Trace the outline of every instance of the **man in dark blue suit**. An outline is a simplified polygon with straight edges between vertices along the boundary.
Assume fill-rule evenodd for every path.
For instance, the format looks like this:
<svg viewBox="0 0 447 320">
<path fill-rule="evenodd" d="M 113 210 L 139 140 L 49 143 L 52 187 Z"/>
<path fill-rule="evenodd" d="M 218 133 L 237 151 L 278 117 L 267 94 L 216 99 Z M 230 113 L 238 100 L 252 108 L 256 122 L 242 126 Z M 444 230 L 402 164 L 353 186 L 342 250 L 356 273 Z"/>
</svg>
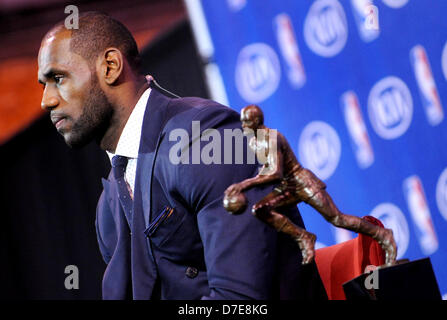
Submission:
<svg viewBox="0 0 447 320">
<path fill-rule="evenodd" d="M 212 129 L 216 139 L 241 128 L 238 113 L 213 101 L 196 98 L 168 98 L 147 84 L 145 78 L 138 73 L 138 52 L 134 39 L 123 25 L 103 14 L 89 13 L 80 17 L 78 30 L 68 30 L 60 23 L 44 37 L 39 53 L 39 80 L 44 86 L 42 108 L 50 112 L 52 121 L 69 146 L 77 147 L 95 139 L 103 150 L 107 151 L 112 163 L 112 170 L 107 180 L 103 180 L 104 191 L 99 199 L 96 225 L 99 246 L 107 267 L 103 280 L 103 298 L 111 299 L 325 299 L 326 295 L 315 265 L 302 266 L 300 249 L 293 241 L 264 224 L 251 215 L 248 209 L 242 215 L 229 215 L 221 204 L 224 192 L 229 185 L 255 175 L 258 167 L 254 164 L 236 163 L 235 156 L 236 149 L 221 141 L 213 151 L 213 160 L 220 149 L 221 161 L 201 162 L 202 148 Z M 270 192 L 272 185 L 247 192 L 248 208 Z M 304 226 L 294 205 L 283 212 L 298 225 Z M 196 124 L 200 125 L 199 136 L 193 131 Z M 228 159 L 224 154 L 229 151 L 233 153 Z M 187 155 L 177 161 L 183 151 Z"/>
</svg>

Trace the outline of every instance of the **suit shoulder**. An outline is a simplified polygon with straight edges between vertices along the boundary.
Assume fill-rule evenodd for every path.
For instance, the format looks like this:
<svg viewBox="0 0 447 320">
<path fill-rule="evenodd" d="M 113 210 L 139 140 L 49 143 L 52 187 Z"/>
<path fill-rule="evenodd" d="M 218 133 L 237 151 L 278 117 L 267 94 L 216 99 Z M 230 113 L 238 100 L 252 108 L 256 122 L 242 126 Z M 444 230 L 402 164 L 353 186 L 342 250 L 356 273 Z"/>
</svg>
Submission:
<svg viewBox="0 0 447 320">
<path fill-rule="evenodd" d="M 169 108 L 174 111 L 175 115 L 171 119 L 170 123 L 188 122 L 190 126 L 191 121 L 205 121 L 209 119 L 230 119 L 234 121 L 239 121 L 239 113 L 228 107 L 211 100 L 195 97 L 186 97 L 184 98 L 172 99 L 169 104 Z"/>
<path fill-rule="evenodd" d="M 236 111 L 213 100 L 196 97 L 186 97 L 184 98 L 172 99 L 170 105 L 174 107 L 180 105 L 189 109 L 194 109 L 197 113 L 204 112 L 218 112 L 237 113 Z"/>
</svg>

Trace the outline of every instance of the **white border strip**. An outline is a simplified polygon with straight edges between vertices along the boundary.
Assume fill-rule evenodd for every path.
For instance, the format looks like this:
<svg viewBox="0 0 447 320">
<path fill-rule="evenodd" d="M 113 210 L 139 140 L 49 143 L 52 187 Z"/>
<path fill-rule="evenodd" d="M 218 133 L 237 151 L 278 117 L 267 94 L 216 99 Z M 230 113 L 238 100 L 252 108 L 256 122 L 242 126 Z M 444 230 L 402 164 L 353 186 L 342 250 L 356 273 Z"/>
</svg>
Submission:
<svg viewBox="0 0 447 320">
<path fill-rule="evenodd" d="M 224 105 L 229 105 L 224 83 L 219 69 L 217 64 L 211 62 L 214 54 L 214 48 L 209 31 L 201 3 L 201 0 L 184 0 L 198 50 L 203 62 L 205 63 L 204 70 L 208 89 L 212 99 Z"/>
</svg>

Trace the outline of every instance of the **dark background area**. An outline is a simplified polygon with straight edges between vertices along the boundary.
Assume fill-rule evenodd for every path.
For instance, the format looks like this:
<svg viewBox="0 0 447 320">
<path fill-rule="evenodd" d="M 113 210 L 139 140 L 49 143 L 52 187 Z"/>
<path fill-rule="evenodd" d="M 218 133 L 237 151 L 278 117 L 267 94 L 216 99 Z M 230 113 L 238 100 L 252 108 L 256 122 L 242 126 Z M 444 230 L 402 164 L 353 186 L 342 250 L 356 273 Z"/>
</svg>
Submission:
<svg viewBox="0 0 447 320">
<path fill-rule="evenodd" d="M 44 115 L 36 120 L 33 124 L 0 147 L 0 166 L 2 170 L 0 183 L 1 197 L 0 270 L 0 299 L 100 299 L 102 275 L 105 269 L 96 240 L 95 223 L 96 204 L 102 189 L 101 177 L 106 177 L 111 167 L 106 154 L 93 143 L 79 150 L 73 150 L 66 146 L 61 136 L 57 133 L 48 116 Z M 142 50 L 143 70 L 145 74 L 152 74 L 163 87 L 182 96 L 195 96 L 208 97 L 200 64 L 188 22 L 184 18 L 152 41 Z M 76 265 L 79 270 L 79 290 L 66 290 L 63 282 L 67 276 L 64 272 L 66 265 Z"/>
</svg>

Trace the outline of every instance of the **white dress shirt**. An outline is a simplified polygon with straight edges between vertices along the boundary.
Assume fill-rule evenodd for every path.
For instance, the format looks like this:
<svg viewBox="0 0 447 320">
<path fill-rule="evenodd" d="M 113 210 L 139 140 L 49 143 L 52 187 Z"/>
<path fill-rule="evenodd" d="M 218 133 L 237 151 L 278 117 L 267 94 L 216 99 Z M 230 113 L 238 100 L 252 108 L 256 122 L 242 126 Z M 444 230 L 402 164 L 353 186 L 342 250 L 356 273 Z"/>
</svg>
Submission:
<svg viewBox="0 0 447 320">
<path fill-rule="evenodd" d="M 150 95 L 151 90 L 149 87 L 141 96 L 129 117 L 121 134 L 116 148 L 115 153 L 107 152 L 111 162 L 114 155 L 120 155 L 129 158 L 126 168 L 125 175 L 126 182 L 128 183 L 131 190 L 131 194 L 133 198 L 139 149 L 144 115 L 148 99 Z"/>
</svg>

